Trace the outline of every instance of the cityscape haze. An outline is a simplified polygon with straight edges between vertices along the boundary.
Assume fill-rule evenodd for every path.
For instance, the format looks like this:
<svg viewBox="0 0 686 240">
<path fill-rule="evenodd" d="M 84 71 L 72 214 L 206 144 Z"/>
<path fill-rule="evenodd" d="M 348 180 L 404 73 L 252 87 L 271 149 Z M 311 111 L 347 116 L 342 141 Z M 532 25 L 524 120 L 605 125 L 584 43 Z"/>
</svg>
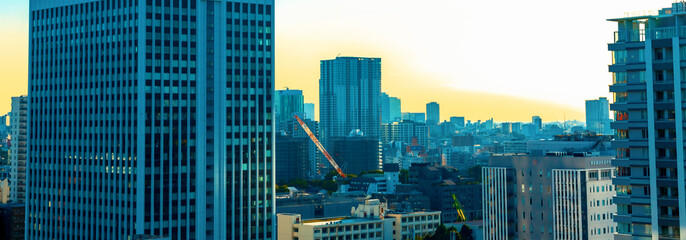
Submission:
<svg viewBox="0 0 686 240">
<path fill-rule="evenodd" d="M 0 75 L 4 85 L 0 90 L 0 239 L 108 239 L 127 240 L 225 239 L 314 240 L 370 239 L 379 240 L 473 240 L 562 239 L 577 240 L 686 239 L 686 106 L 686 0 L 553 2 L 538 0 L 514 2 L 374 0 L 323 1 L 313 0 L 30 0 L 5 3 L 0 11 Z"/>
</svg>

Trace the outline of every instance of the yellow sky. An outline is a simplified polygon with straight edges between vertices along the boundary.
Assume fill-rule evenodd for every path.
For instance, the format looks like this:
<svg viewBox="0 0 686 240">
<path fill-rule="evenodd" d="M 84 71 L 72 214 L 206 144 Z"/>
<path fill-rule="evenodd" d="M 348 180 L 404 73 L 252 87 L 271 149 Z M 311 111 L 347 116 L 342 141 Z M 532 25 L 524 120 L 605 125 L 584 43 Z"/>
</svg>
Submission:
<svg viewBox="0 0 686 240">
<path fill-rule="evenodd" d="M 476 1 L 430 0 L 420 2 L 406 0 L 276 0 L 276 88 L 303 89 L 307 102 L 318 104 L 319 60 L 331 59 L 338 55 L 382 58 L 382 90 L 402 100 L 402 111 L 424 112 L 426 103 L 436 100 L 441 106 L 441 118 L 445 120 L 452 116 L 464 116 L 471 120 L 493 118 L 497 121 L 530 121 L 532 115 L 540 115 L 545 122 L 567 119 L 584 119 L 584 100 L 603 96 L 610 97 L 608 90 L 611 78 L 606 69 L 611 57 L 606 46 L 617 27 L 604 19 L 621 16 L 628 11 L 656 9 L 669 6 L 670 0 L 608 0 L 602 1 L 582 0 L 570 2 L 538 0 L 508 1 Z M 0 114 L 10 111 L 10 97 L 27 93 L 27 27 L 28 1 L 21 0 L 3 4 L 0 13 Z"/>
</svg>

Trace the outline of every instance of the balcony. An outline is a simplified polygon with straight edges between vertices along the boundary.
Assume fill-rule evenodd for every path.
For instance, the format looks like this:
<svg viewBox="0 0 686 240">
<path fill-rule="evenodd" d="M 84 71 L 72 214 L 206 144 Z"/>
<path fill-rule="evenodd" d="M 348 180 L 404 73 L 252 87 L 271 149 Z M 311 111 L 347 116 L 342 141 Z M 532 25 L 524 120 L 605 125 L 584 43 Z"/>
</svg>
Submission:
<svg viewBox="0 0 686 240">
<path fill-rule="evenodd" d="M 663 27 L 661 28 L 655 28 L 650 30 L 648 35 L 650 39 L 670 39 L 678 36 L 682 38 L 686 38 L 686 27 L 679 27 L 677 32 L 677 27 Z M 646 30 L 643 29 L 639 30 L 617 31 L 614 32 L 614 43 L 621 43 L 644 42 L 646 39 Z"/>
</svg>

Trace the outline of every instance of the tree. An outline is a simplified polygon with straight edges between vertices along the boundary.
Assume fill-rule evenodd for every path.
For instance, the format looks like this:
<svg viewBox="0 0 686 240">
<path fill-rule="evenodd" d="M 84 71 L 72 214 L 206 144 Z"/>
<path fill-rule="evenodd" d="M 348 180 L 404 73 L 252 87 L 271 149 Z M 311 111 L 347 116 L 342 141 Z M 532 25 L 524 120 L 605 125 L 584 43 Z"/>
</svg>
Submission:
<svg viewBox="0 0 686 240">
<path fill-rule="evenodd" d="M 401 169 L 399 175 L 399 181 L 403 184 L 408 184 L 409 180 L 409 170 L 405 169 Z"/>
<path fill-rule="evenodd" d="M 474 240 L 473 235 L 473 231 L 470 227 L 465 224 L 464 224 L 461 229 L 459 233 L 460 233 L 461 237 L 462 240 Z"/>
<path fill-rule="evenodd" d="M 330 172 L 326 174 L 324 179 L 327 180 L 333 180 L 333 177 L 338 175 L 337 171 L 333 170 L 335 171 L 330 171 Z"/>
</svg>

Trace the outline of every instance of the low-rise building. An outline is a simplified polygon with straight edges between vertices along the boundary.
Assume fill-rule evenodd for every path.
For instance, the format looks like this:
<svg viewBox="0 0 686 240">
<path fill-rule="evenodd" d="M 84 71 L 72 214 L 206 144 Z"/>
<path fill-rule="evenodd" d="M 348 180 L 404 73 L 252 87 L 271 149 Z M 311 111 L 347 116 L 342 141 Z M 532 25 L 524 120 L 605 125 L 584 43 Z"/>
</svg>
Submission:
<svg viewBox="0 0 686 240">
<path fill-rule="evenodd" d="M 412 212 L 408 213 L 388 212 L 388 208 L 386 204 L 376 199 L 370 199 L 361 204 L 356 208 L 352 207 L 350 217 L 323 218 L 307 220 L 303 220 L 300 214 L 293 214 L 287 213 L 277 214 L 278 228 L 278 240 L 303 240 L 360 239 L 396 240 L 408 239 L 412 236 L 422 236 L 432 232 L 437 228 L 440 223 L 440 212 Z"/>
<path fill-rule="evenodd" d="M 389 213 L 386 217 L 395 219 L 394 239 L 413 239 L 413 236 L 424 236 L 434 232 L 437 227 L 441 224 L 441 211 L 432 211 L 430 212 Z"/>
</svg>

